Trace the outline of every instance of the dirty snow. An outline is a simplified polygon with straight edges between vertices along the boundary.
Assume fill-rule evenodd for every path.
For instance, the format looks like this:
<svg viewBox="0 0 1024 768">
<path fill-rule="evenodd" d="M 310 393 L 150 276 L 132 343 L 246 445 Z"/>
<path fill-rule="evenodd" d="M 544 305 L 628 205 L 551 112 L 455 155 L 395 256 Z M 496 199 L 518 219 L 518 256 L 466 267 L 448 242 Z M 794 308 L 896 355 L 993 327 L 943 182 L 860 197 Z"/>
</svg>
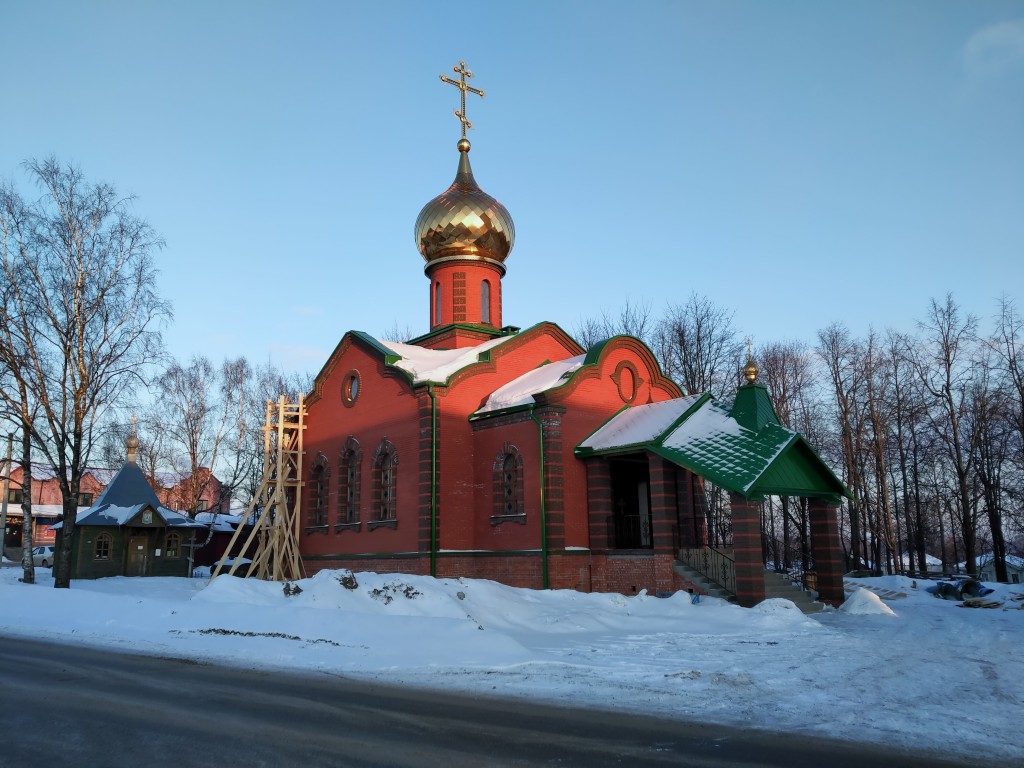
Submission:
<svg viewBox="0 0 1024 768">
<path fill-rule="evenodd" d="M 931 750 L 973 761 L 1024 762 L 1024 739 L 1018 723 L 1024 700 L 1024 613 L 1011 598 L 1024 590 L 1018 585 L 991 585 L 1002 607 L 971 610 L 927 594 L 924 583 L 900 577 L 857 578 L 844 609 L 806 616 L 787 600 L 770 600 L 746 610 L 709 597 L 694 605 L 684 593 L 665 598 L 518 589 L 483 580 L 432 579 L 418 576 L 326 571 L 288 586 L 222 576 L 215 580 L 172 578 L 76 580 L 70 590 L 54 590 L 48 569 L 38 569 L 38 585 L 18 584 L 21 568 L 0 567 L 0 633 L 103 646 L 118 650 L 204 659 L 249 668 L 299 669 L 426 687 L 494 694 L 716 722 Z"/>
</svg>

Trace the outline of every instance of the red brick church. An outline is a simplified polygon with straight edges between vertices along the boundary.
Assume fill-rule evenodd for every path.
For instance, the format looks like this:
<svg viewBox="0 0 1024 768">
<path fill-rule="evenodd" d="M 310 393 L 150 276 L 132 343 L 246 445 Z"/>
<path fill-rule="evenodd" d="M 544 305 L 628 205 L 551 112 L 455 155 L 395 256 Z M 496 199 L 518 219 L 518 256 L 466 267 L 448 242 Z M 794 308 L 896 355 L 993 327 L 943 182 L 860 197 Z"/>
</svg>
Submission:
<svg viewBox="0 0 1024 768">
<path fill-rule="evenodd" d="M 765 597 L 759 501 L 769 494 L 810 497 L 814 563 L 821 600 L 842 601 L 842 563 L 835 509 L 847 490 L 798 433 L 780 427 L 765 387 L 756 382 L 756 367 L 748 362 L 748 383 L 738 388 L 732 405 L 722 405 L 707 394 L 686 394 L 663 374 L 654 353 L 634 337 L 616 336 L 586 350 L 554 323 L 541 322 L 522 329 L 503 322 L 502 281 L 515 236 L 510 212 L 476 184 L 470 164 L 465 115 L 468 71 L 461 65 L 458 80 L 443 78 L 461 89 L 463 126 L 455 182 L 422 208 L 414 228 L 429 285 L 429 331 L 402 344 L 381 340 L 355 330 L 345 334 L 317 377 L 306 401 L 300 552 L 306 572 L 332 568 L 487 578 L 517 586 L 601 591 L 666 593 L 691 586 L 678 562 L 681 552 L 705 546 L 704 479 L 731 492 L 734 545 L 726 555 L 733 573 L 710 580 L 726 583 L 742 605 L 752 605 Z"/>
</svg>

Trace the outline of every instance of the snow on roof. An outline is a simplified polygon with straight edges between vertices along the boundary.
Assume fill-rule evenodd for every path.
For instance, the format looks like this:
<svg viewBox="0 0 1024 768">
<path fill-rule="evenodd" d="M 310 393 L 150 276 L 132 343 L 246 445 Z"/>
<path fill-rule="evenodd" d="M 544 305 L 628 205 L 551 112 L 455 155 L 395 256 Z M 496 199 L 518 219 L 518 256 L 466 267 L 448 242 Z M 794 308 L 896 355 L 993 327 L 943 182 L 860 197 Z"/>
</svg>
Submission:
<svg viewBox="0 0 1024 768">
<path fill-rule="evenodd" d="M 452 375 L 468 365 L 479 361 L 480 354 L 499 346 L 514 337 L 506 336 L 492 339 L 472 347 L 444 350 L 428 349 L 414 345 L 396 342 L 377 340 L 380 345 L 402 358 L 393 364 L 410 374 L 415 383 L 434 382 L 444 382 Z"/>
<path fill-rule="evenodd" d="M 658 438 L 664 432 L 702 396 L 692 395 L 684 397 L 629 408 L 620 412 L 579 445 L 580 447 L 599 450 L 630 446 L 650 442 Z"/>
<path fill-rule="evenodd" d="M 581 355 L 564 360 L 543 365 L 516 378 L 494 391 L 487 399 L 482 407 L 476 411 L 477 415 L 534 403 L 534 395 L 562 385 L 577 370 L 582 366 L 586 356 Z"/>
<path fill-rule="evenodd" d="M 76 522 L 77 526 L 124 526 L 146 508 L 154 509 L 169 527 L 206 528 L 203 524 L 194 521 L 180 513 L 161 506 L 154 507 L 147 503 L 139 503 L 125 506 L 111 504 L 101 504 L 78 512 Z M 56 529 L 61 527 L 63 523 L 57 523 L 50 528 Z"/>
<path fill-rule="evenodd" d="M 195 521 L 212 528 L 215 532 L 233 532 L 237 526 L 241 524 L 245 513 L 243 510 L 242 514 L 237 515 L 209 512 L 200 512 L 195 515 Z"/>
<path fill-rule="evenodd" d="M 708 401 L 662 440 L 662 446 L 679 451 L 725 476 L 744 480 L 743 491 L 751 488 L 761 474 L 793 439 L 797 433 L 772 424 L 759 433 L 741 426 L 729 413 L 724 406 L 713 401 Z"/>
<path fill-rule="evenodd" d="M 33 518 L 42 517 L 58 517 L 63 515 L 63 505 L 59 504 L 32 504 L 31 508 Z M 85 511 L 88 507 L 81 506 L 77 508 L 79 512 Z M 17 505 L 13 508 L 20 513 L 21 505 Z M 9 514 L 12 509 L 9 507 Z"/>
<path fill-rule="evenodd" d="M 1024 558 L 1008 554 L 1006 557 L 1006 563 L 1014 568 L 1024 570 Z M 976 560 L 976 564 L 979 568 L 989 564 L 994 560 L 994 553 L 988 552 L 977 556 Z M 966 563 L 957 564 L 962 568 L 965 567 Z"/>
<path fill-rule="evenodd" d="M 160 507 L 159 499 L 140 468 L 134 462 L 127 462 L 118 471 L 96 501 L 95 507 L 107 504 L 127 507 L 138 504 L 147 504 L 154 508 Z"/>
<path fill-rule="evenodd" d="M 917 562 L 917 557 L 916 553 L 905 553 L 900 556 L 903 566 L 912 568 L 916 566 Z M 925 558 L 926 566 L 938 568 L 942 566 L 942 561 L 938 558 L 926 553 Z"/>
</svg>

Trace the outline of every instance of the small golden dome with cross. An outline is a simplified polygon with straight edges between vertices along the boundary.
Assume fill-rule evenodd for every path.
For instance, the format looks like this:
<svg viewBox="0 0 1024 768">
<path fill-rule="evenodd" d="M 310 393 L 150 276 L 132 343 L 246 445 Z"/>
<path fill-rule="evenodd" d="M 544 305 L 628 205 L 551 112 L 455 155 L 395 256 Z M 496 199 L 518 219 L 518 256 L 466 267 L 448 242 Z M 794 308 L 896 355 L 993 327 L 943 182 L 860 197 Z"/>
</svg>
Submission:
<svg viewBox="0 0 1024 768">
<path fill-rule="evenodd" d="M 470 143 L 466 137 L 466 130 L 473 127 L 466 117 L 466 92 L 483 96 L 484 92 L 468 85 L 466 80 L 473 76 L 463 62 L 452 69 L 461 76 L 458 81 L 441 74 L 442 81 L 457 86 L 461 93 L 461 110 L 454 111 L 461 123 L 462 135 L 457 145 L 460 155 L 456 178 L 449 188 L 424 206 L 417 219 L 414 232 L 418 248 L 429 266 L 441 260 L 469 259 L 489 262 L 497 266 L 504 273 L 503 263 L 514 245 L 514 224 L 508 211 L 501 203 L 480 189 L 473 176 L 469 160 Z"/>
<path fill-rule="evenodd" d="M 759 368 L 753 358 L 752 353 L 752 341 L 749 337 L 747 341 L 748 351 L 747 361 L 742 370 L 743 375 L 748 384 L 754 384 L 759 373 Z"/>
</svg>

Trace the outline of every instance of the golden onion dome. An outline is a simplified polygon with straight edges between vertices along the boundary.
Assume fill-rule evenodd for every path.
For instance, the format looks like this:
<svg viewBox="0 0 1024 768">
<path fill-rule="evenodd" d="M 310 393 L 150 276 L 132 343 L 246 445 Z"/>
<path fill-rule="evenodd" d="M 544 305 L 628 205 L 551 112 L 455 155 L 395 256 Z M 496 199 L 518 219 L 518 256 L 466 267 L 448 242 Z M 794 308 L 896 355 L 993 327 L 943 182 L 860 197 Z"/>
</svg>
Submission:
<svg viewBox="0 0 1024 768">
<path fill-rule="evenodd" d="M 427 262 L 425 270 L 441 261 L 470 259 L 488 262 L 497 266 L 504 275 L 503 263 L 514 245 L 514 224 L 508 211 L 501 203 L 480 189 L 473 176 L 469 160 L 470 142 L 464 138 L 458 142 L 460 157 L 456 178 L 450 188 L 423 206 L 415 225 L 415 236 L 419 251 Z"/>
</svg>

